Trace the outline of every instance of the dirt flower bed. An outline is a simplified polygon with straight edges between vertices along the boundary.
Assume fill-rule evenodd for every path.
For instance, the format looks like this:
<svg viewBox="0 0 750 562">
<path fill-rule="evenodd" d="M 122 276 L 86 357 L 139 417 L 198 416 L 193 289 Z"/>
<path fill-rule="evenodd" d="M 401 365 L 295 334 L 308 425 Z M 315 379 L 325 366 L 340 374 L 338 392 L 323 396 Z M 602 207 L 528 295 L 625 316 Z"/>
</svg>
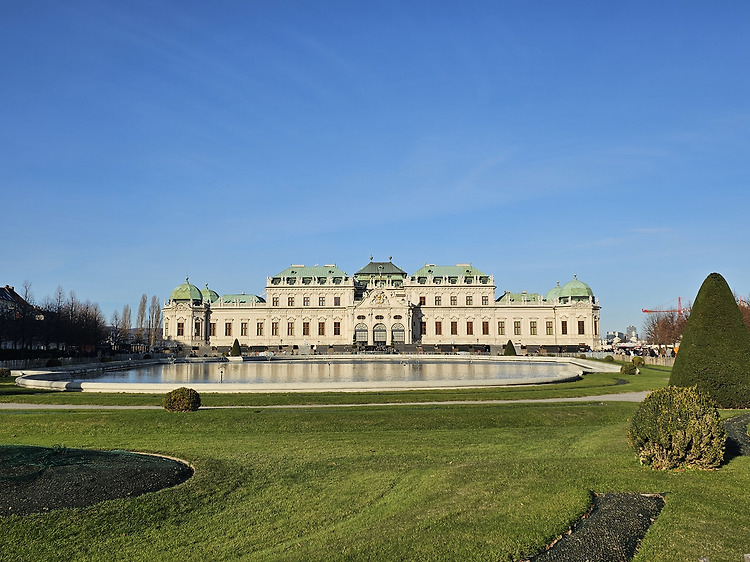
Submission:
<svg viewBox="0 0 750 562">
<path fill-rule="evenodd" d="M 83 507 L 106 500 L 127 497 L 134 497 L 184 482 L 194 474 L 192 468 L 181 462 L 167 458 L 121 451 L 103 451 L 72 449 L 62 447 L 0 446 L 0 516 L 23 515 L 71 507 Z"/>
</svg>

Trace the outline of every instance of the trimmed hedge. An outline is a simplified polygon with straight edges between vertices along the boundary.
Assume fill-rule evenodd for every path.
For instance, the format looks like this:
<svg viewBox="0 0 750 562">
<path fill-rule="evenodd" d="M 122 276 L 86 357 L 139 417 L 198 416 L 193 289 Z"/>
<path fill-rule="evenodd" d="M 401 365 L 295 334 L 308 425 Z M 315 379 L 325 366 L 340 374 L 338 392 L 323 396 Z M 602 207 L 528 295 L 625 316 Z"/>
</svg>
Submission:
<svg viewBox="0 0 750 562">
<path fill-rule="evenodd" d="M 162 401 L 162 405 L 164 409 L 174 412 L 180 412 L 197 411 L 201 405 L 201 401 L 199 393 L 193 389 L 185 387 L 181 387 L 172 391 L 165 395 Z"/>
<path fill-rule="evenodd" d="M 614 362 L 615 360 L 613 356 L 612 355 L 608 355 L 604 357 L 603 361 L 610 363 Z"/>
<path fill-rule="evenodd" d="M 0 368 L 0 378 L 6 378 L 11 376 L 11 370 L 7 368 Z"/>
<path fill-rule="evenodd" d="M 57 358 L 51 358 L 46 361 L 46 367 L 60 367 L 62 364 L 61 360 Z"/>
<path fill-rule="evenodd" d="M 720 274 L 712 273 L 704 281 L 697 295 L 686 324 L 683 336 L 670 377 L 669 384 L 684 387 L 696 386 L 708 393 L 724 408 L 750 408 L 750 332 L 744 322 L 742 314 L 728 285 Z"/>
<path fill-rule="evenodd" d="M 645 365 L 645 360 L 643 357 L 639 356 L 635 356 L 632 360 L 633 365 L 637 367 L 641 367 L 641 366 Z"/>
<path fill-rule="evenodd" d="M 503 352 L 503 356 L 515 356 L 517 355 L 514 344 L 511 340 L 508 340 Z"/>
<path fill-rule="evenodd" d="M 636 450 L 641 464 L 657 469 L 687 468 L 687 467 L 710 468 L 718 466 L 723 460 L 726 441 L 726 433 L 722 423 L 714 400 L 706 393 L 694 387 L 681 387 L 669 386 L 650 393 L 641 404 L 633 418 L 629 422 L 627 432 L 629 444 Z"/>
<path fill-rule="evenodd" d="M 235 339 L 232 347 L 229 354 L 230 356 L 237 357 L 241 356 L 241 350 L 240 345 L 238 339 Z"/>
</svg>

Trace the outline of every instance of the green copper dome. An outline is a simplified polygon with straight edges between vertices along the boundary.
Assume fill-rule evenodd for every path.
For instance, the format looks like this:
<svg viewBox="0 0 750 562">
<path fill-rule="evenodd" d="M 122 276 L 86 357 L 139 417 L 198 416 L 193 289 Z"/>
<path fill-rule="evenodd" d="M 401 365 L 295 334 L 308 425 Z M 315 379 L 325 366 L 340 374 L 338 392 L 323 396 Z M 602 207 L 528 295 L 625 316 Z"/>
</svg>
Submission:
<svg viewBox="0 0 750 562">
<path fill-rule="evenodd" d="M 203 300 L 212 303 L 216 302 L 220 297 L 218 293 L 210 289 L 206 283 L 206 288 L 203 290 L 201 292 Z"/>
<path fill-rule="evenodd" d="M 560 295 L 562 289 L 558 281 L 556 286 L 549 290 L 545 296 L 545 300 L 549 302 L 556 302 Z"/>
<path fill-rule="evenodd" d="M 189 279 L 187 277 L 186 282 L 173 290 L 170 296 L 170 300 L 175 301 L 198 301 L 199 303 L 203 301 L 203 296 L 199 288 L 189 283 Z"/>
<path fill-rule="evenodd" d="M 588 285 L 577 279 L 577 276 L 574 275 L 574 279 L 565 284 L 560 290 L 559 296 L 562 298 L 569 298 L 572 300 L 586 300 L 590 297 L 594 296 L 592 289 Z"/>
</svg>

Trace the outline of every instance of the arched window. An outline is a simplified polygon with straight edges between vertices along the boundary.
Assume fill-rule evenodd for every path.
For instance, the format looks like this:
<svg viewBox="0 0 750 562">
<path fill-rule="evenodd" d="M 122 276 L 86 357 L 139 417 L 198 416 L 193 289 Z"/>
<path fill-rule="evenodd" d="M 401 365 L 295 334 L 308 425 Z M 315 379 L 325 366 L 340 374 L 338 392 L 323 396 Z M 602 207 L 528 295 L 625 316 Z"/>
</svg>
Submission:
<svg viewBox="0 0 750 562">
<path fill-rule="evenodd" d="M 355 326 L 355 342 L 367 344 L 368 342 L 368 329 L 367 325 L 363 323 L 360 323 Z"/>
<path fill-rule="evenodd" d="M 393 325 L 391 330 L 392 334 L 392 344 L 401 344 L 405 343 L 405 329 L 402 323 L 397 323 Z"/>
<path fill-rule="evenodd" d="M 384 323 L 379 323 L 374 326 L 373 331 L 373 341 L 375 345 L 385 345 L 387 342 L 387 329 Z"/>
</svg>

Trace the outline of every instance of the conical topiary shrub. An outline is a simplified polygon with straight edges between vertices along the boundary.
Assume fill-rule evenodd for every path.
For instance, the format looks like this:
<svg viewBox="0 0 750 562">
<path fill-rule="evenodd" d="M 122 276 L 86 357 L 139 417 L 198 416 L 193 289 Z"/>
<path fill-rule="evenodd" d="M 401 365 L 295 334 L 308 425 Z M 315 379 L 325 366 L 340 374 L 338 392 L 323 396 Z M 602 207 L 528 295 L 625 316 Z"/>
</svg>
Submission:
<svg viewBox="0 0 750 562">
<path fill-rule="evenodd" d="M 686 387 L 696 386 L 714 398 L 721 408 L 750 408 L 750 332 L 744 323 L 741 312 L 725 279 L 719 273 L 712 273 L 704 281 L 697 295 L 688 318 L 670 379 L 670 385 Z"/>
<path fill-rule="evenodd" d="M 232 347 L 230 351 L 230 356 L 237 357 L 241 356 L 241 350 L 240 345 L 237 339 L 235 339 Z"/>
<path fill-rule="evenodd" d="M 517 355 L 514 344 L 511 340 L 508 340 L 508 341 L 504 349 L 503 355 L 506 356 L 515 356 Z"/>
</svg>

